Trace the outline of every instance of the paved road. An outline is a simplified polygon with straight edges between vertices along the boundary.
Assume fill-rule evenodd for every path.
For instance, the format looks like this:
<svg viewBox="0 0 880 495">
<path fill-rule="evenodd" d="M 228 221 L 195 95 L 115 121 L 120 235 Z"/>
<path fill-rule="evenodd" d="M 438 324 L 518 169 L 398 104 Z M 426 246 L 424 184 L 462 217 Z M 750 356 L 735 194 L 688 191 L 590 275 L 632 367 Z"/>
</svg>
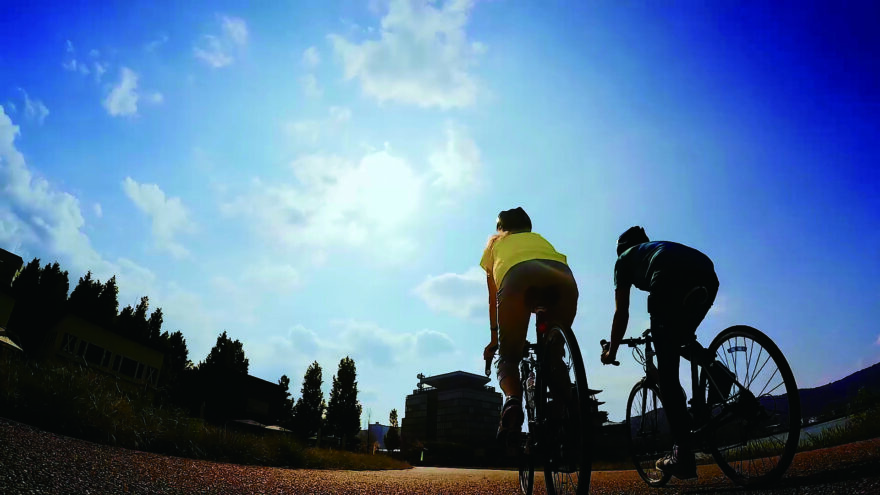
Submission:
<svg viewBox="0 0 880 495">
<path fill-rule="evenodd" d="M 0 419 L 0 493 L 5 494 L 242 494 L 517 494 L 516 473 L 512 471 L 435 468 L 415 468 L 410 470 L 366 472 L 280 469 L 208 462 L 158 455 L 99 445 L 41 431 L 21 424 Z M 780 484 L 760 493 L 810 494 L 815 493 L 880 494 L 880 438 L 833 448 L 804 453 L 797 456 L 788 474 Z M 702 466 L 697 480 L 685 482 L 674 481 L 665 489 L 651 489 L 642 482 L 634 471 L 602 471 L 593 474 L 592 493 L 601 494 L 746 493 L 731 484 L 715 466 Z M 537 493 L 544 493 L 541 475 L 536 479 Z"/>
</svg>

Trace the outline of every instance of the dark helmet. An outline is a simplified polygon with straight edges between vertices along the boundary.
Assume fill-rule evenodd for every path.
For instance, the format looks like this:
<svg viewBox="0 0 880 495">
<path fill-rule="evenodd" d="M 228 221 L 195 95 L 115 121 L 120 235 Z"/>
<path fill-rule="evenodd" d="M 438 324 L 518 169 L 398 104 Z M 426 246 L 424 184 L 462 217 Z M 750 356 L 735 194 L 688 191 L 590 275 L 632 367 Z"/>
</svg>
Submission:
<svg viewBox="0 0 880 495">
<path fill-rule="evenodd" d="M 501 211 L 498 215 L 496 225 L 496 230 L 511 232 L 531 232 L 532 226 L 530 218 L 526 212 L 520 207 L 516 207 L 518 208 Z"/>
<path fill-rule="evenodd" d="M 638 226 L 633 226 L 620 235 L 617 242 L 617 255 L 620 256 L 625 251 L 631 247 L 650 241 L 642 227 Z"/>
</svg>

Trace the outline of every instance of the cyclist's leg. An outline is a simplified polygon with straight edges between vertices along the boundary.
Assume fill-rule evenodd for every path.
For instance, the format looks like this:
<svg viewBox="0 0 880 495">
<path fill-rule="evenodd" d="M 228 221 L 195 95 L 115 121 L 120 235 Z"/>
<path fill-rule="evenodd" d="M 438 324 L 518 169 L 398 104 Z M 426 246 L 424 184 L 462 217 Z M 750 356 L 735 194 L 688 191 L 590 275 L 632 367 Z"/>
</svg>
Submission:
<svg viewBox="0 0 880 495">
<path fill-rule="evenodd" d="M 563 263 L 550 260 L 536 260 L 536 266 L 534 278 L 534 285 L 540 287 L 554 287 L 556 296 L 555 303 L 547 308 L 546 314 L 548 321 L 561 327 L 570 329 L 577 312 L 577 303 L 579 295 L 577 284 L 569 267 Z M 570 388 L 569 375 L 565 362 L 563 343 L 559 342 L 555 348 L 547 347 L 545 351 L 550 358 L 551 368 L 547 370 L 548 374 L 551 397 L 565 399 Z"/>
<path fill-rule="evenodd" d="M 693 339 L 681 349 L 681 356 L 690 361 L 695 361 L 707 371 L 711 378 L 707 400 L 708 404 L 717 403 L 727 398 L 733 382 L 733 375 L 724 365 L 716 360 L 714 355 Z M 719 285 L 716 277 L 712 274 L 695 285 L 698 289 L 705 288 L 705 301 L 697 304 L 689 304 L 686 295 L 685 302 L 686 326 L 694 329 L 694 333 L 714 303 Z M 698 292 L 696 298 L 700 297 Z M 688 293 L 693 294 L 694 290 Z"/>
<path fill-rule="evenodd" d="M 530 318 L 530 312 L 525 303 L 525 290 L 528 286 L 528 273 L 519 266 L 523 263 L 515 266 L 506 274 L 498 292 L 497 309 L 499 328 L 499 359 L 497 369 L 498 384 L 507 398 L 502 414 L 502 427 L 520 427 L 524 417 L 521 404 L 522 390 L 519 374 L 519 364 L 521 360 Z M 506 422 L 505 417 L 509 418 Z"/>
<path fill-rule="evenodd" d="M 680 336 L 675 333 L 681 330 L 663 317 L 656 314 L 651 314 L 651 324 L 656 354 L 659 386 L 666 414 L 675 443 L 682 449 L 690 450 L 691 444 L 690 435 L 691 427 L 686 404 L 686 398 L 683 393 L 679 379 L 680 355 L 682 340 Z"/>
</svg>

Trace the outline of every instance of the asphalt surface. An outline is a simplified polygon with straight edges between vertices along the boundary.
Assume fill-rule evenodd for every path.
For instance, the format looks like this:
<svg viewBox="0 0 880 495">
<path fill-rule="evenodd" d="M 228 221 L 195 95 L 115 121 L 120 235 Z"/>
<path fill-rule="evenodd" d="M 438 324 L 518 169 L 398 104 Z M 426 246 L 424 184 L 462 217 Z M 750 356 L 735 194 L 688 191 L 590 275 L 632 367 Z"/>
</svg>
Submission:
<svg viewBox="0 0 880 495">
<path fill-rule="evenodd" d="M 208 462 L 153 454 L 95 444 L 46 432 L 18 423 L 0 419 L 0 494 L 379 494 L 518 494 L 517 475 L 515 471 L 436 468 L 422 467 L 398 471 L 344 471 L 283 469 Z M 698 479 L 685 482 L 674 480 L 665 488 L 653 489 L 644 484 L 634 471 L 601 471 L 593 473 L 591 494 L 757 493 L 795 494 L 880 494 L 880 438 L 833 448 L 800 453 L 781 482 L 769 488 L 746 491 L 732 484 L 716 466 L 700 466 Z M 537 474 L 535 493 L 544 493 L 543 476 Z"/>
</svg>

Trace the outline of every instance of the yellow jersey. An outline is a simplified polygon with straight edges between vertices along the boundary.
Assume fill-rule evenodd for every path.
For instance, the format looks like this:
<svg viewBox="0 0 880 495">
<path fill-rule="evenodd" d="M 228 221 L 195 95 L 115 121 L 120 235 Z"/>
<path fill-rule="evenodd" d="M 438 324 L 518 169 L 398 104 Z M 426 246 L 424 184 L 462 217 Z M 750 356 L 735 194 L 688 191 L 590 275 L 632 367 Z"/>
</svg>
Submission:
<svg viewBox="0 0 880 495">
<path fill-rule="evenodd" d="M 557 261 L 567 264 L 566 256 L 556 251 L 554 247 L 539 234 L 531 232 L 520 232 L 506 235 L 497 239 L 486 247 L 483 253 L 480 264 L 495 280 L 496 287 L 500 288 L 505 275 L 515 264 L 534 259 L 541 259 Z"/>
</svg>

